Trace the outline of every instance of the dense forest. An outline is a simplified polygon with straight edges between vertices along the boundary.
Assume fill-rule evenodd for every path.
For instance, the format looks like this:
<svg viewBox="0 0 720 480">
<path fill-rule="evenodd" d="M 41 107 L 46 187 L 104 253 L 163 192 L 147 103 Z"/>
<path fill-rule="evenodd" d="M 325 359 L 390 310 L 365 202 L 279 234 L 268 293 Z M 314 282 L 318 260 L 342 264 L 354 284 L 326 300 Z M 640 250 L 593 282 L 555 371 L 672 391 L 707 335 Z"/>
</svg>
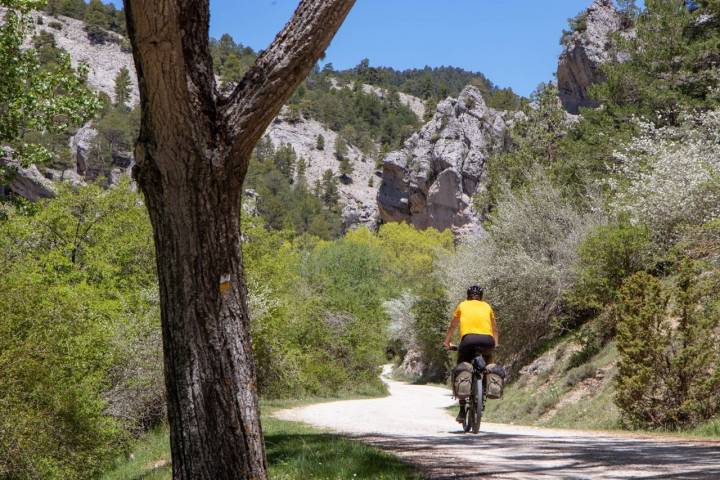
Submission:
<svg viewBox="0 0 720 480">
<path fill-rule="evenodd" d="M 612 342 L 618 351 L 614 401 L 622 412 L 622 428 L 687 429 L 720 416 L 720 169 L 717 133 L 720 129 L 719 93 L 720 9 L 715 1 L 646 0 L 644 8 L 621 2 L 635 35 L 614 37 L 612 45 L 626 61 L 602 64 L 605 81 L 590 88 L 600 107 L 571 118 L 562 110 L 554 84 L 541 84 L 529 100 L 497 87 L 481 74 L 448 67 L 400 71 L 363 62 L 351 70 L 335 71 L 330 63 L 316 67 L 286 105 L 287 119 L 315 119 L 339 134 L 340 152 L 350 144 L 374 160 L 397 148 L 422 122 L 399 98 L 400 92 L 417 96 L 431 106 L 469 84 L 479 87 L 491 107 L 523 112 L 509 132 L 512 147 L 488 160 L 489 188 L 472 200 L 486 215 L 484 238 L 459 241 L 448 231 L 418 231 L 405 224 L 387 224 L 374 231 L 363 229 L 342 234 L 337 178 L 331 172 L 312 184 L 304 177 L 307 161 L 289 147 L 261 140 L 254 152 L 245 186 L 262 200 L 255 205 L 247 198 L 242 218 L 243 246 L 260 394 L 265 399 L 382 394 L 377 368 L 390 358 L 399 363 L 412 351 L 424 361 L 421 381 L 445 381 L 451 361 L 441 344 L 451 309 L 469 284 L 482 283 L 498 314 L 503 339 L 498 358 L 514 372 L 553 342 L 572 337 L 580 346 L 571 365 L 577 368 Z M 10 147 L 20 161 L 62 168 L 72 161 L 67 139 L 90 119 L 98 132 L 88 156 L 88 185 L 79 187 L 61 186 L 56 197 L 33 204 L 11 196 L 0 202 L 0 459 L 0 478 L 96 479 L 141 434 L 163 423 L 165 412 L 158 291 L 151 227 L 142 198 L 127 178 L 111 189 L 105 180 L 118 154 L 129 153 L 138 134 L 139 108 L 130 104 L 129 71 L 116 76 L 114 97 L 89 91 L 82 66 L 75 68 L 48 32 L 33 37 L 31 50 L 21 50 L 29 9 L 17 6 L 18 14 L 0 28 L 0 97 L 10 108 L 0 110 L 0 145 Z M 84 20 L 90 42 L 126 42 L 123 12 L 98 0 L 48 0 L 45 12 Z M 258 53 L 225 35 L 211 43 L 214 66 L 223 88 L 240 80 Z M 361 88 L 364 82 L 388 91 L 382 98 Z M 570 20 L 569 33 L 584 29 L 582 17 Z M 316 150 L 326 149 L 325 139 L 317 138 Z M 6 182 L 13 172 L 0 168 Z"/>
</svg>

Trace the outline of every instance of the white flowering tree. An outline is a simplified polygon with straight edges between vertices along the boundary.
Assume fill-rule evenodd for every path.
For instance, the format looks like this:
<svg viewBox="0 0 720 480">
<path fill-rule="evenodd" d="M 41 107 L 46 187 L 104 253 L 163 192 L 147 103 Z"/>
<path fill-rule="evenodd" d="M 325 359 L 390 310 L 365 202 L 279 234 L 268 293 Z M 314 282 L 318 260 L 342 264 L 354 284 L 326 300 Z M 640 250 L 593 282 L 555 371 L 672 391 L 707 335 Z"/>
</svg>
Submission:
<svg viewBox="0 0 720 480">
<path fill-rule="evenodd" d="M 720 109 L 693 115 L 685 114 L 679 126 L 656 128 L 651 124 L 640 123 L 641 133 L 621 152 L 615 153 L 620 166 L 611 184 L 614 195 L 610 206 L 619 213 L 627 215 L 633 223 L 647 225 L 661 244 L 672 244 L 684 227 L 690 225 L 700 225 L 720 217 Z"/>
</svg>

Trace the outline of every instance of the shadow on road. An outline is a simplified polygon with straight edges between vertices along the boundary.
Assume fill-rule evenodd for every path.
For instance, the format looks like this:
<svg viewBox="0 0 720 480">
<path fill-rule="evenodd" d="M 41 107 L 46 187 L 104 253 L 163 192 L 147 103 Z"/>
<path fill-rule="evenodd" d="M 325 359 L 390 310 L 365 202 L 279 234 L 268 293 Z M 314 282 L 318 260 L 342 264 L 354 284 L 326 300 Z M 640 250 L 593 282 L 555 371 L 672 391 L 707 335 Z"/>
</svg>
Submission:
<svg viewBox="0 0 720 480">
<path fill-rule="evenodd" d="M 451 435 L 440 437 L 354 436 L 424 466 L 427 477 L 435 480 L 491 478 L 579 478 L 720 479 L 720 445 L 699 443 L 674 443 L 641 439 L 632 439 L 605 437 L 565 437 L 559 438 L 491 433 L 471 435 L 453 431 Z"/>
</svg>

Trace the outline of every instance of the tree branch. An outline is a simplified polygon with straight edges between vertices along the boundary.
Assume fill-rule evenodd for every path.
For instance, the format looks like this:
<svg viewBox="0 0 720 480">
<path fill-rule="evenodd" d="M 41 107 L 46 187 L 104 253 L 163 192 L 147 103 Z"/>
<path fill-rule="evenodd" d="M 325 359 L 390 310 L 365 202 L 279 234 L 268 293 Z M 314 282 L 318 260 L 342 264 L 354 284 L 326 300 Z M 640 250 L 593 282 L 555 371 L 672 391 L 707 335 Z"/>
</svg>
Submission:
<svg viewBox="0 0 720 480">
<path fill-rule="evenodd" d="M 240 175 L 244 175 L 252 149 L 273 119 L 294 91 L 309 73 L 328 46 L 333 37 L 354 4 L 356 0 L 302 0 L 291 19 L 267 50 L 263 52 L 232 93 L 220 107 L 226 118 L 231 142 L 230 171 L 240 168 Z"/>
</svg>

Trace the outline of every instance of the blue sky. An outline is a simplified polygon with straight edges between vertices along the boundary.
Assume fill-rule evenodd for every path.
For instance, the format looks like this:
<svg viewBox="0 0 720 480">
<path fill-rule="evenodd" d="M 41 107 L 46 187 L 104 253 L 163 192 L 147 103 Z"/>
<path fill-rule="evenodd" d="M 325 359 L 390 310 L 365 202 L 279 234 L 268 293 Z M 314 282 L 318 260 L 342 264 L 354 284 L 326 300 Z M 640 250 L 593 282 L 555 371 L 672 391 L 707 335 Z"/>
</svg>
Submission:
<svg viewBox="0 0 720 480">
<path fill-rule="evenodd" d="M 592 0 L 358 0 L 328 50 L 326 59 L 338 69 L 351 68 L 366 56 L 374 66 L 390 66 L 400 69 L 429 66 L 450 65 L 484 73 L 491 81 L 502 87 L 510 86 L 518 93 L 528 96 L 540 82 L 552 80 L 560 50 L 559 39 L 567 19 L 588 7 Z M 297 4 L 298 0 L 211 0 L 211 35 L 217 37 L 228 32 L 239 42 L 257 49 L 265 48 L 289 18 Z"/>
<path fill-rule="evenodd" d="M 451 65 L 482 72 L 492 81 L 502 87 L 510 86 L 518 93 L 528 96 L 540 82 L 552 80 L 560 51 L 559 38 L 568 18 L 588 7 L 592 0 L 358 0 L 328 50 L 326 59 L 338 69 L 351 68 L 366 56 L 374 66 L 390 66 L 400 69 L 429 66 Z M 294 0 L 211 0 L 211 35 L 217 37 L 226 32 L 231 34 L 236 40 L 257 49 L 265 48 L 291 15 L 298 2 Z"/>
</svg>

